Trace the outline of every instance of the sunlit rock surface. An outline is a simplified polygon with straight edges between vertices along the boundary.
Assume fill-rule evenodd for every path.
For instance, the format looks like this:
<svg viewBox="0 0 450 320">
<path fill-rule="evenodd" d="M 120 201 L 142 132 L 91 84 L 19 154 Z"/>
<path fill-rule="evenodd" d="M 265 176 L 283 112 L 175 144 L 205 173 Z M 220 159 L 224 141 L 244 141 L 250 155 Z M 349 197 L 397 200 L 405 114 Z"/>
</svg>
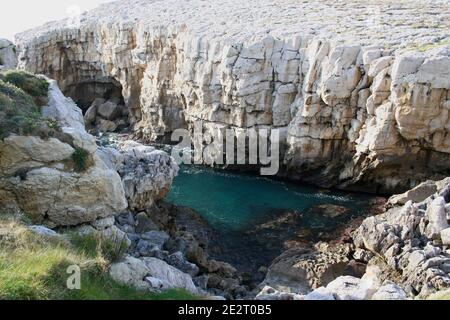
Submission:
<svg viewBox="0 0 450 320">
<path fill-rule="evenodd" d="M 21 67 L 56 79 L 64 91 L 76 100 L 92 100 L 113 90 L 120 90 L 129 111 L 134 130 L 139 136 L 148 140 L 164 140 L 176 128 L 192 128 L 195 121 L 202 120 L 206 131 L 234 128 L 238 133 L 247 128 L 281 129 L 284 171 L 292 177 L 313 182 L 322 186 L 336 186 L 378 192 L 406 190 L 429 178 L 443 178 L 450 168 L 450 121 L 448 115 L 450 104 L 450 88 L 449 9 L 447 1 L 354 1 L 346 4 L 333 1 L 260 1 L 256 7 L 253 3 L 234 0 L 222 1 L 159 1 L 127 0 L 102 6 L 81 16 L 79 27 L 66 21 L 54 22 L 17 36 Z"/>
</svg>

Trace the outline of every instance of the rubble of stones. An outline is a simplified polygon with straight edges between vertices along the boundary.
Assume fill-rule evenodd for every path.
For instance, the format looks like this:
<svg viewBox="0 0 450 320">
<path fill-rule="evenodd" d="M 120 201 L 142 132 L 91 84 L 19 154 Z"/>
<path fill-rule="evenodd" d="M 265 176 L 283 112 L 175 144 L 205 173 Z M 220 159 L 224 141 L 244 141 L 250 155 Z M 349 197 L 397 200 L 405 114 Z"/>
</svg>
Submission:
<svg viewBox="0 0 450 320">
<path fill-rule="evenodd" d="M 96 98 L 85 113 L 84 118 L 87 128 L 101 133 L 112 132 L 125 129 L 130 125 L 128 118 L 129 114 L 128 108 L 123 104 L 121 104 L 120 98 L 114 98 L 107 100 L 100 98 Z"/>
<path fill-rule="evenodd" d="M 401 195 L 392 196 L 387 203 L 387 208 L 384 213 L 367 218 L 353 233 L 351 241 L 334 245 L 323 243 L 316 244 L 312 249 L 296 249 L 286 252 L 273 262 L 262 285 L 262 289 L 255 299 L 264 300 L 392 300 L 425 299 L 450 290 L 450 177 L 440 181 L 427 181 Z"/>
</svg>

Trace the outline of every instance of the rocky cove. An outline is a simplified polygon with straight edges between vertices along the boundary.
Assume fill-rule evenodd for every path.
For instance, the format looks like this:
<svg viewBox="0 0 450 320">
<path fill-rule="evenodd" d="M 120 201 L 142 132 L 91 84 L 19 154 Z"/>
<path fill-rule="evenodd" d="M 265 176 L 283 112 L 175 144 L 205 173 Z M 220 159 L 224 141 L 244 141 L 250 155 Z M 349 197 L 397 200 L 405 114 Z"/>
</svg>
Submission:
<svg viewBox="0 0 450 320">
<path fill-rule="evenodd" d="M 16 36 L 16 46 L 4 40 L 0 44 L 0 61 L 4 69 L 18 68 L 37 75 L 48 84 L 47 98 L 39 109 L 43 118 L 52 121 L 52 135 L 12 132 L 0 141 L 0 208 L 4 211 L 25 213 L 32 221 L 31 231 L 56 238 L 71 230 L 83 235 L 95 234 L 126 246 L 124 257 L 110 265 L 107 272 L 116 282 L 149 292 L 178 288 L 212 299 L 341 300 L 427 298 L 447 292 L 450 285 L 449 230 L 450 195 L 449 171 L 450 145 L 448 112 L 450 97 L 450 51 L 445 27 L 419 28 L 408 27 L 419 11 L 424 18 L 439 19 L 426 10 L 431 1 L 400 1 L 405 22 L 399 26 L 391 18 L 399 7 L 375 1 L 385 25 L 378 32 L 357 24 L 347 26 L 336 22 L 353 9 L 364 20 L 370 19 L 371 11 L 358 12 L 358 0 L 341 7 L 329 1 L 296 2 L 279 0 L 280 10 L 273 10 L 271 1 L 263 1 L 257 9 L 235 0 L 227 0 L 228 11 L 217 1 L 166 2 L 129 0 L 112 3 L 82 15 L 79 27 L 68 27 L 64 21 L 51 23 Z M 201 120 L 204 133 L 233 129 L 237 135 L 245 135 L 248 129 L 280 130 L 282 167 L 278 178 L 268 179 L 245 173 L 219 171 L 204 167 L 179 167 L 167 153 L 154 147 L 153 142 L 165 143 L 176 128 L 188 129 L 195 144 L 194 126 Z M 335 5 L 332 16 L 318 18 L 317 7 Z M 268 12 L 275 23 L 266 28 L 260 17 Z M 189 13 L 197 9 L 209 18 L 201 22 Z M 111 143 L 103 143 L 109 132 L 119 136 Z M 386 200 L 376 196 L 398 194 Z M 220 152 L 210 148 L 211 156 Z M 449 8 L 442 6 L 443 17 Z"/>
</svg>

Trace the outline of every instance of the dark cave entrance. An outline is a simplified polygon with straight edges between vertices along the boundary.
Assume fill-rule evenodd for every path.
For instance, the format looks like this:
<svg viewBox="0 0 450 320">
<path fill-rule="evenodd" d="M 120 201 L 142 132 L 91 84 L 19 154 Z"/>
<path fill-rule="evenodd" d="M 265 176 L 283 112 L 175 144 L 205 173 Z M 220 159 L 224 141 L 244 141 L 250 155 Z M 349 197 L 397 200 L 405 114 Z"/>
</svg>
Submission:
<svg viewBox="0 0 450 320">
<path fill-rule="evenodd" d="M 123 97 L 122 92 L 123 89 L 120 83 L 114 79 L 108 78 L 97 79 L 82 81 L 67 87 L 64 91 L 66 95 L 71 97 L 80 108 L 83 113 L 86 127 L 91 134 L 96 134 L 110 132 L 124 132 L 129 130 L 130 126 L 130 113 Z"/>
<path fill-rule="evenodd" d="M 119 82 L 112 78 L 108 78 L 100 80 L 90 80 L 81 82 L 70 86 L 66 89 L 64 93 L 68 96 L 72 98 L 75 102 L 82 110 L 83 114 L 87 111 L 94 101 L 94 100 L 98 98 L 102 98 L 106 101 L 111 100 L 115 100 L 118 104 L 125 105 L 125 102 L 122 93 L 122 87 Z"/>
</svg>

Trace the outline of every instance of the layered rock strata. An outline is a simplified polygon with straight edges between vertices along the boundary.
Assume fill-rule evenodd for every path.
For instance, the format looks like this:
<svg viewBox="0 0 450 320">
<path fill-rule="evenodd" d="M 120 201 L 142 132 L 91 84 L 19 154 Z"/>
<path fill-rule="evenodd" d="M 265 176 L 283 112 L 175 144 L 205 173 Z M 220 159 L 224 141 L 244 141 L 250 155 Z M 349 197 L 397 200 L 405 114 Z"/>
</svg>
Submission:
<svg viewBox="0 0 450 320">
<path fill-rule="evenodd" d="M 262 1 L 256 6 L 235 0 L 221 1 L 163 1 L 127 0 L 112 3 L 81 15 L 79 28 L 70 27 L 66 21 L 51 23 L 18 36 L 21 67 L 34 72 L 44 73 L 57 80 L 61 87 L 76 100 L 80 98 L 80 92 L 97 92 L 107 99 L 114 88 L 121 91 L 137 136 L 151 141 L 165 139 L 177 128 L 193 128 L 194 122 L 201 121 L 205 132 L 223 131 L 226 127 L 235 129 L 237 135 L 244 135 L 248 128 L 279 129 L 281 133 L 283 169 L 289 176 L 313 182 L 320 185 L 362 189 L 375 192 L 392 192 L 413 187 L 428 177 L 441 178 L 449 171 L 450 138 L 449 129 L 450 52 L 448 46 L 448 23 L 449 9 L 444 2 L 428 1 L 376 1 L 369 5 L 361 0 L 342 5 L 332 1 Z M 196 12 L 207 18 L 198 19 Z"/>
</svg>

